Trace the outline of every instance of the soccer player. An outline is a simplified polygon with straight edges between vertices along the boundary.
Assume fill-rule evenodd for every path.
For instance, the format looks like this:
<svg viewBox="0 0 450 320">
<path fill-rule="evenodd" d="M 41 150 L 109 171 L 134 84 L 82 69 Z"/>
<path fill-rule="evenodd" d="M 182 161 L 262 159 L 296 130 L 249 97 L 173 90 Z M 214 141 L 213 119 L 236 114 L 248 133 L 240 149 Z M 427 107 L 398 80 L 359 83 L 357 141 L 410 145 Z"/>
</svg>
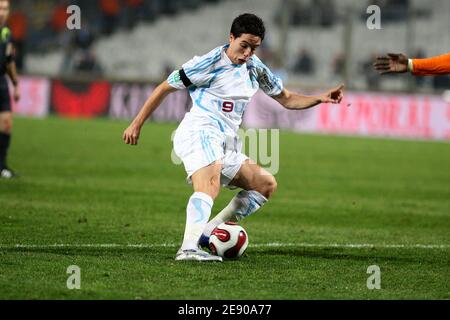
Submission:
<svg viewBox="0 0 450 320">
<path fill-rule="evenodd" d="M 8 149 L 10 144 L 12 127 L 12 114 L 10 98 L 6 74 L 9 76 L 14 87 L 13 97 L 16 102 L 20 99 L 20 93 L 18 85 L 18 79 L 13 54 L 12 36 L 9 28 L 5 25 L 9 15 L 10 5 L 8 0 L 0 0 L 0 83 L 0 178 L 10 179 L 18 175 L 8 167 L 6 161 Z"/>
<path fill-rule="evenodd" d="M 379 71 L 381 74 L 390 73 L 399 73 L 410 72 L 414 75 L 422 76 L 435 75 L 441 75 L 450 74 L 450 53 L 429 58 L 419 59 L 411 59 L 406 56 L 407 55 L 390 53 L 384 56 L 377 57 L 373 65 L 375 70 Z"/>
<path fill-rule="evenodd" d="M 222 261 L 221 257 L 212 255 L 198 248 L 207 245 L 212 230 L 221 223 L 230 220 L 240 220 L 249 216 L 265 204 L 277 188 L 276 179 L 269 173 L 240 152 L 242 145 L 237 133 L 246 105 L 259 88 L 287 109 L 296 110 L 310 108 L 321 103 L 340 103 L 343 96 L 342 85 L 322 94 L 314 96 L 306 96 L 292 92 L 283 87 L 282 81 L 255 55 L 255 51 L 264 39 L 265 29 L 263 22 L 259 17 L 247 13 L 239 16 L 233 20 L 228 44 L 220 46 L 202 56 L 197 56 L 182 65 L 181 69 L 175 71 L 155 89 L 129 127 L 124 130 L 123 139 L 126 144 L 136 145 L 144 122 L 168 94 L 177 90 L 188 89 L 193 102 L 191 110 L 187 113 L 177 129 L 174 138 L 174 151 L 182 159 L 187 175 L 187 181 L 193 184 L 194 192 L 189 199 L 186 212 L 186 222 L 183 242 L 174 259 L 179 260 Z M 214 201 L 218 195 L 221 186 L 242 189 L 218 215 L 208 223 Z"/>
</svg>

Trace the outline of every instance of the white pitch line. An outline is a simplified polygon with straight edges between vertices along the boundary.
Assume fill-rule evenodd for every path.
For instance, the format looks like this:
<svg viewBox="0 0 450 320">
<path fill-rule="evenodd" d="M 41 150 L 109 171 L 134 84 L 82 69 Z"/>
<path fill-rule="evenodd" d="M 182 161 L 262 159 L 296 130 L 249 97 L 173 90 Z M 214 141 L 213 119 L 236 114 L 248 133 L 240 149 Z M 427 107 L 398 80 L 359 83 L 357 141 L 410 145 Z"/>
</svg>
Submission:
<svg viewBox="0 0 450 320">
<path fill-rule="evenodd" d="M 264 243 L 260 244 L 254 244 L 250 246 L 257 247 L 304 247 L 327 248 L 354 248 L 358 249 L 365 248 L 404 248 L 408 249 L 413 248 L 436 249 L 446 249 L 450 248 L 450 245 L 446 244 L 441 245 L 427 244 L 348 244 L 330 243 L 326 244 L 308 243 Z"/>
<path fill-rule="evenodd" d="M 284 243 L 275 242 L 271 243 L 260 243 L 250 244 L 249 247 L 260 248 L 279 247 L 277 248 L 288 247 L 325 248 L 347 248 L 356 249 L 373 248 L 388 249 L 392 248 L 397 249 L 413 249 L 417 248 L 426 249 L 450 249 L 450 244 L 444 244 L 439 245 L 435 244 L 351 244 L 327 243 L 323 244 L 317 243 Z M 116 244 L 112 243 L 106 244 L 97 243 L 99 244 L 8 244 L 0 244 L 0 249 L 12 249 L 16 248 L 29 249 L 38 248 L 42 249 L 63 248 L 140 248 L 162 248 L 166 247 L 171 248 L 178 247 L 179 244 L 170 243 L 150 244 Z"/>
</svg>

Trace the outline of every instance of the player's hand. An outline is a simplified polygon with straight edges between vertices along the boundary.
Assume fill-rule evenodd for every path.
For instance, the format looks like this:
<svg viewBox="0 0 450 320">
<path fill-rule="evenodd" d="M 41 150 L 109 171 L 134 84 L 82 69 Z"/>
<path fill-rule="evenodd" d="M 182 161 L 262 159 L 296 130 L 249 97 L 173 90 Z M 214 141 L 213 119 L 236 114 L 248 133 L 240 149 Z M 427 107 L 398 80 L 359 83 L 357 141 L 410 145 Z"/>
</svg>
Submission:
<svg viewBox="0 0 450 320">
<path fill-rule="evenodd" d="M 322 103 L 329 103 L 338 104 L 342 101 L 343 95 L 343 91 L 344 85 L 342 84 L 328 91 L 322 95 L 320 97 Z"/>
<path fill-rule="evenodd" d="M 392 73 L 405 73 L 408 69 L 408 57 L 403 54 L 399 54 L 389 53 L 385 56 L 378 56 L 373 64 L 374 69 L 381 74 Z"/>
<path fill-rule="evenodd" d="M 127 128 L 126 128 L 123 134 L 123 139 L 126 144 L 137 145 L 140 134 L 140 132 L 141 128 L 139 126 L 132 124 Z"/>
<path fill-rule="evenodd" d="M 15 102 L 16 102 L 20 100 L 20 95 L 21 97 L 20 91 L 18 86 L 16 86 L 14 87 L 13 96 Z"/>
</svg>

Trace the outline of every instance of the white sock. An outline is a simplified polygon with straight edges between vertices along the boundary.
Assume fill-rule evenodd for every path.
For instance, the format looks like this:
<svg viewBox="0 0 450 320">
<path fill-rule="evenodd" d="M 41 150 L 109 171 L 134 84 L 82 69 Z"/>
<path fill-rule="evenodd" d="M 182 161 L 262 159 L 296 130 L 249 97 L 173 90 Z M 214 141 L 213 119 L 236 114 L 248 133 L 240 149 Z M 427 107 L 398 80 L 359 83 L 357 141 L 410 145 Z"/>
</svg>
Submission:
<svg viewBox="0 0 450 320">
<path fill-rule="evenodd" d="M 211 214 L 211 210 L 213 205 L 213 199 L 208 195 L 204 193 L 200 192 L 195 192 L 190 198 L 188 203 L 186 212 L 187 216 L 184 236 L 183 243 L 181 247 L 182 250 L 193 249 L 198 249 L 198 241 L 206 225 Z"/>
<path fill-rule="evenodd" d="M 250 215 L 256 211 L 265 204 L 269 200 L 263 196 L 263 195 L 256 191 L 251 190 L 251 191 L 242 190 L 236 195 L 224 209 L 220 212 L 208 223 L 203 231 L 203 235 L 210 236 L 211 232 L 220 224 L 227 221 L 234 220 L 241 220 Z"/>
</svg>

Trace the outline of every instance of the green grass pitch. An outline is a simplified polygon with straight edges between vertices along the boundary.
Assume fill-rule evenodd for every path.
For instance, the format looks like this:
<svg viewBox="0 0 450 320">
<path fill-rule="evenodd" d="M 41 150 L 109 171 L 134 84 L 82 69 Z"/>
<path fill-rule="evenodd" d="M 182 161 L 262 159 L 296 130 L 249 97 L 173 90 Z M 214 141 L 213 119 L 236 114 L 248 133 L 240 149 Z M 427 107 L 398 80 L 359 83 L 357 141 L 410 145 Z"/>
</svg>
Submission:
<svg viewBox="0 0 450 320">
<path fill-rule="evenodd" d="M 149 124 L 144 127 L 139 146 L 131 147 L 122 143 L 121 135 L 128 122 L 105 120 L 69 120 L 50 118 L 42 120 L 17 118 L 9 158 L 12 167 L 20 172 L 22 177 L 13 181 L 0 180 L 0 299 L 450 299 L 450 148 L 448 143 L 373 139 L 280 133 L 280 170 L 277 175 L 278 189 L 273 198 L 259 211 L 242 223 L 250 238 L 249 248 L 241 260 L 210 264 L 173 261 L 184 231 L 185 205 L 193 190 L 186 184 L 183 167 L 170 161 L 172 124 Z M 75 264 L 81 268 L 81 290 L 67 290 L 67 267 Z M 378 265 L 381 271 L 381 289 L 368 290 L 367 284 L 369 265 Z M 213 208 L 213 215 L 226 205 L 236 191 L 223 189 Z"/>
</svg>

